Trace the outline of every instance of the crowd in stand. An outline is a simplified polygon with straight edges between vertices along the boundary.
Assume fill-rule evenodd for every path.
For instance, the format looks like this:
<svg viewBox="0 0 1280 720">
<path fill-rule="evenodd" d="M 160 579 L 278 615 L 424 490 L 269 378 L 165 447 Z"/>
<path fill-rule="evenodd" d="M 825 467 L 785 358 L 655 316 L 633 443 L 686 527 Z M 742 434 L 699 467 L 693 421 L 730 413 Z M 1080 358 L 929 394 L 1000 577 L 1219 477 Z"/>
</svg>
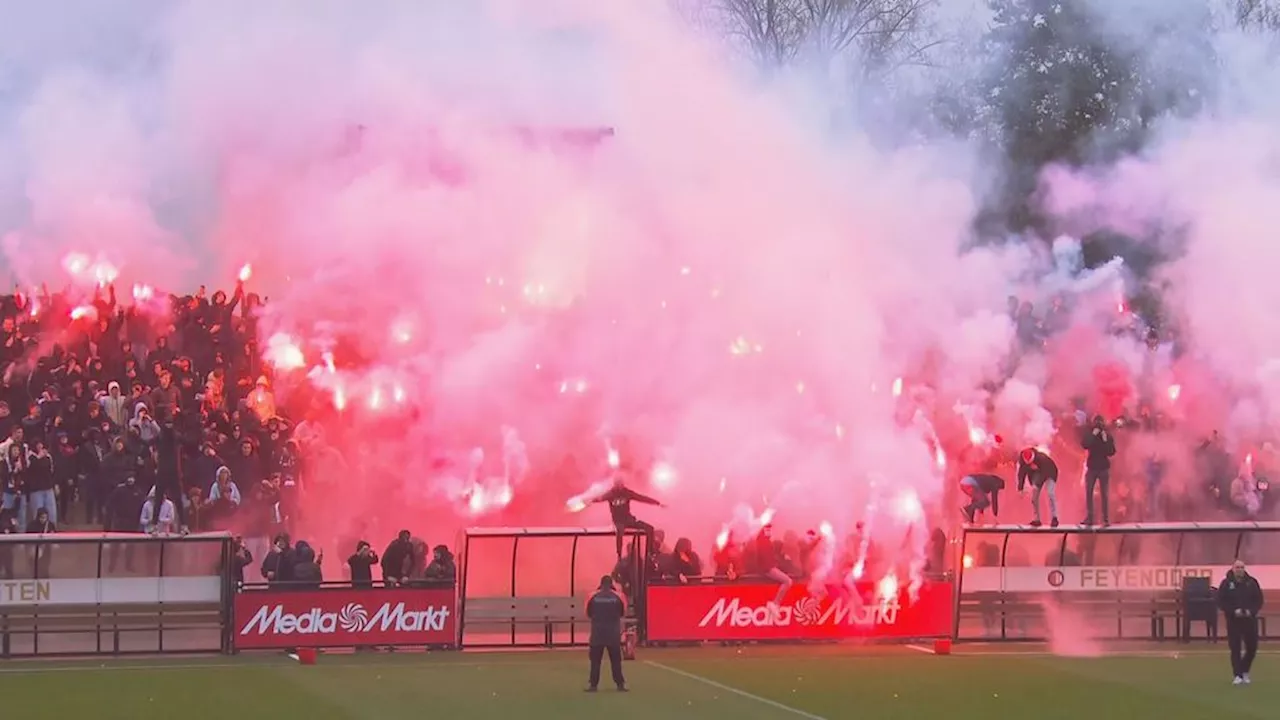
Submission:
<svg viewBox="0 0 1280 720">
<path fill-rule="evenodd" d="M 237 533 L 236 566 L 242 581 L 319 583 L 323 554 L 305 541 L 291 542 L 288 534 L 296 531 L 309 463 L 337 452 L 325 439 L 325 428 L 313 408 L 277 406 L 270 365 L 261 362 L 256 325 L 261 299 L 238 283 L 234 291 L 172 296 L 162 311 L 118 302 L 113 286 L 100 287 L 89 301 L 78 303 L 67 293 L 11 294 L 0 297 L 0 485 L 3 489 L 2 532 L 52 533 L 69 527 L 120 533 L 170 534 L 226 530 Z M 401 534 L 379 559 L 362 540 L 342 571 L 357 584 L 372 583 L 371 568 L 377 564 L 386 583 L 401 584 L 420 578 L 452 575 L 452 556 L 445 546 L 436 546 L 434 560 L 428 559 L 425 542 Z M 244 577 L 255 545 L 270 546 L 257 573 Z"/>
<path fill-rule="evenodd" d="M 668 545 L 664 531 L 656 529 L 652 548 L 643 569 L 650 583 L 681 584 L 711 580 L 720 582 L 757 579 L 781 573 L 787 578 L 802 582 L 839 583 L 850 580 L 877 579 L 892 571 L 908 578 L 908 567 L 895 567 L 902 560 L 882 552 L 880 543 L 866 536 L 863 524 L 858 523 L 854 531 L 842 540 L 812 529 L 804 532 L 785 531 L 780 538 L 772 536 L 772 525 L 767 525 L 753 536 L 742 538 L 725 535 L 713 550 L 710 563 L 705 563 L 689 538 L 679 538 L 672 547 Z M 935 528 L 930 535 L 923 572 L 930 575 L 939 575 L 947 571 L 948 540 L 944 531 Z M 615 569 L 613 576 L 626 593 L 630 594 L 635 568 L 634 555 L 629 549 Z"/>
</svg>

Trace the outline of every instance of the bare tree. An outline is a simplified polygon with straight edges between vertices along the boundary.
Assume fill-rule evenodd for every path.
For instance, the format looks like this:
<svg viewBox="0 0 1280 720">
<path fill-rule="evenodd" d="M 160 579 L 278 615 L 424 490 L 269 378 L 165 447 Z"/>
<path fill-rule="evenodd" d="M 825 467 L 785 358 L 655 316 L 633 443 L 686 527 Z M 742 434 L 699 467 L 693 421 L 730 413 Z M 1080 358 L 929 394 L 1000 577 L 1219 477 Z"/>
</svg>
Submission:
<svg viewBox="0 0 1280 720">
<path fill-rule="evenodd" d="M 756 61 L 770 65 L 785 64 L 803 53 L 824 59 L 851 56 L 868 69 L 885 69 L 905 64 L 926 62 L 927 51 L 937 44 L 928 30 L 935 0 L 713 0 L 714 8 L 725 31 L 740 42 Z"/>
<path fill-rule="evenodd" d="M 796 10 L 797 0 L 718 0 L 715 9 L 721 17 L 722 24 L 729 36 L 740 41 L 755 59 L 767 65 L 780 65 L 792 60 L 798 52 L 806 31 Z"/>
<path fill-rule="evenodd" d="M 1280 29 L 1280 4 L 1273 0 L 1234 0 L 1234 6 L 1235 20 L 1239 27 L 1246 29 L 1257 29 L 1274 32 Z"/>
</svg>

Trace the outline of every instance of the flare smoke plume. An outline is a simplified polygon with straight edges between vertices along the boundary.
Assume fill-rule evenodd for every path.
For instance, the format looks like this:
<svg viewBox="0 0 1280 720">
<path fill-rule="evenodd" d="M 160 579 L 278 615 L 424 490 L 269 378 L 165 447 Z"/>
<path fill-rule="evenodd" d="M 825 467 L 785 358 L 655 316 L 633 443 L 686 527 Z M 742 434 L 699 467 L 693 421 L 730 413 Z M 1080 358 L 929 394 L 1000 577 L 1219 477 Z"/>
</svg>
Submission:
<svg viewBox="0 0 1280 720">
<path fill-rule="evenodd" d="M 875 513 L 878 528 L 910 528 L 939 510 L 944 491 L 1003 434 L 1005 445 L 1049 443 L 1062 421 L 1045 408 L 1080 397 L 1095 408 L 1132 399 L 1126 384 L 1143 362 L 1140 344 L 1106 334 L 1122 312 L 1129 275 L 1122 262 L 1084 271 L 1078 242 L 993 244 L 971 235 L 979 198 L 977 151 L 950 141 L 885 149 L 852 127 L 821 131 L 778 90 L 744 73 L 676 15 L 647 3 L 347 2 L 183 3 L 155 2 L 25 12 L 0 37 L 15 59 L 3 93 L 3 250 L 19 287 L 67 282 L 67 253 L 110 264 L 124 288 L 138 283 L 183 295 L 198 283 L 229 288 L 242 264 L 252 264 L 250 289 L 270 298 L 258 333 L 281 395 L 308 396 L 343 417 L 342 453 L 365 480 L 322 519 L 335 525 L 369 516 L 388 526 L 601 524 L 566 516 L 565 501 L 606 475 L 610 447 L 636 487 L 669 503 L 657 524 L 706 543 L 732 519 L 770 511 L 792 528 L 830 524 L 841 536 Z M 1267 321 L 1245 312 L 1225 318 L 1208 279 L 1266 271 L 1237 250 L 1263 231 L 1249 217 L 1267 197 L 1265 156 L 1241 141 L 1222 155 L 1223 135 L 1208 125 L 1152 156 L 1075 182 L 1133 214 L 1158 197 L 1182 209 L 1190 249 L 1171 276 L 1192 328 L 1237 379 L 1268 368 Z M 1074 299 L 1070 328 L 1044 347 L 1013 354 L 1016 330 L 1005 309 L 1010 294 L 1045 304 L 1054 293 Z M 1231 282 L 1241 301 L 1271 307 L 1270 282 Z M 1243 137 L 1270 148 L 1269 130 L 1242 122 Z M 1250 181 L 1254 192 L 1234 194 L 1226 179 Z M 1205 161 L 1222 170 L 1215 178 L 1196 170 Z M 70 279 L 91 288 L 89 269 Z M 1106 189 L 1112 179 L 1137 195 Z"/>
</svg>

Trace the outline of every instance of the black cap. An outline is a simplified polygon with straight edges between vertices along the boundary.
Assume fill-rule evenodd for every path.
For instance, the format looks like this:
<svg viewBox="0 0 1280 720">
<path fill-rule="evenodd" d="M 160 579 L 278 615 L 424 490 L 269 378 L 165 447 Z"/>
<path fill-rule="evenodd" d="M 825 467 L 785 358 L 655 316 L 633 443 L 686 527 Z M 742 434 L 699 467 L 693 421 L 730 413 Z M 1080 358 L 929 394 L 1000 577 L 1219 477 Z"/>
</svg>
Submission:
<svg viewBox="0 0 1280 720">
<path fill-rule="evenodd" d="M 613 589 L 614 585 L 613 578 L 607 575 L 602 577 L 599 586 L 601 590 L 608 590 Z"/>
</svg>

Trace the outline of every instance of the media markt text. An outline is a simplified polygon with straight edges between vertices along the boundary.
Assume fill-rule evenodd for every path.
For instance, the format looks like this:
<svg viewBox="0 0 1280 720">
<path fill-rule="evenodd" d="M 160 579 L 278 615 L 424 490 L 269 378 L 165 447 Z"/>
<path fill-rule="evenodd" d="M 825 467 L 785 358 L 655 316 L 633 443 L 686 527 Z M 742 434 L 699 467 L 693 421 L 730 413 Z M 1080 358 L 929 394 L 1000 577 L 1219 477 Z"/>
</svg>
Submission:
<svg viewBox="0 0 1280 720">
<path fill-rule="evenodd" d="M 757 606 L 743 605 L 738 598 L 731 599 L 721 598 L 710 609 L 699 622 L 699 627 L 786 627 L 795 624 L 806 626 L 858 625 L 867 626 L 896 624 L 900 606 L 896 600 L 871 605 L 835 600 L 815 619 L 809 619 L 794 612 L 792 606 L 781 606 L 772 612 L 768 606 Z"/>
<path fill-rule="evenodd" d="M 242 628 L 240 635 L 289 634 L 331 634 L 339 631 L 340 621 L 338 612 L 325 612 L 317 607 L 301 614 L 286 613 L 282 604 L 260 608 Z M 448 607 L 428 607 L 422 610 L 408 610 L 403 602 L 395 604 L 385 603 L 368 619 L 353 626 L 343 624 L 341 631 L 353 633 L 384 632 L 443 632 L 451 612 Z"/>
</svg>

